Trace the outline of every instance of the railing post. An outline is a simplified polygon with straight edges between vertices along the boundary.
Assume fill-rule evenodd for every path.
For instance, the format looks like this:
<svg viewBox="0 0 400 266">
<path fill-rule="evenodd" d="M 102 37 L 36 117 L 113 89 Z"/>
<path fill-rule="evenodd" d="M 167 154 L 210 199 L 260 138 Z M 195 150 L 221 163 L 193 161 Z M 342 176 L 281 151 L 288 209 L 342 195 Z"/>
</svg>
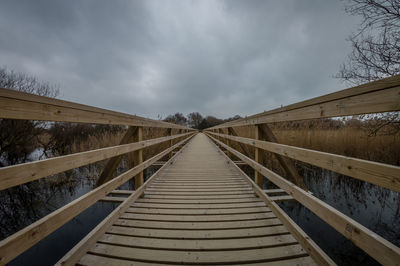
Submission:
<svg viewBox="0 0 400 266">
<path fill-rule="evenodd" d="M 170 136 L 172 136 L 172 128 L 169 128 L 167 131 L 167 135 Z M 172 147 L 173 145 L 173 140 L 170 140 L 169 143 L 169 147 Z M 169 152 L 168 159 L 171 159 L 172 157 L 172 152 L 173 151 Z"/>
<path fill-rule="evenodd" d="M 260 165 L 264 165 L 264 152 L 262 149 L 256 148 L 255 149 L 255 160 L 256 162 L 262 164 Z M 257 170 L 253 170 L 255 171 L 254 174 L 255 181 L 254 181 L 259 187 L 263 188 L 263 176 Z M 260 127 L 260 125 L 255 125 L 255 139 L 258 140 L 263 140 L 264 138 L 263 132 Z"/>
<path fill-rule="evenodd" d="M 226 146 L 227 144 L 230 148 L 231 147 L 231 143 L 233 143 L 228 139 L 226 139 Z M 227 156 L 230 158 L 232 158 L 232 155 L 230 151 L 228 149 Z M 230 130 L 227 130 L 227 135 L 231 135 L 232 134 L 228 131 Z"/>
<path fill-rule="evenodd" d="M 133 159 L 134 157 L 134 164 L 135 166 L 141 164 L 143 161 L 143 149 L 141 149 L 134 152 L 134 154 Z M 143 128 L 139 126 L 133 136 L 134 142 L 138 142 L 143 140 Z M 135 176 L 135 189 L 137 190 L 144 182 L 143 171 L 140 172 L 140 173 Z"/>
</svg>

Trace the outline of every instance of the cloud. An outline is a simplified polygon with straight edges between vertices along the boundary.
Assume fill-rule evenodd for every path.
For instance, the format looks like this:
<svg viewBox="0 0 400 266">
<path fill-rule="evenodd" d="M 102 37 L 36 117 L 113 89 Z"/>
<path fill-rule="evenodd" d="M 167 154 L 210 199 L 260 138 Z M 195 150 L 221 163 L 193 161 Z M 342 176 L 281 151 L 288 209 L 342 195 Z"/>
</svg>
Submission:
<svg viewBox="0 0 400 266">
<path fill-rule="evenodd" d="M 335 1 L 136 1 L 77 0 L 65 1 L 58 0 L 22 1 L 5 0 L 0 3 L 0 65 L 31 74 L 43 80 L 59 84 L 64 99 L 115 110 L 154 118 L 176 112 L 188 113 L 196 110 L 206 115 L 225 117 L 237 114 L 248 115 L 338 90 L 345 86 L 333 77 L 351 48 L 345 39 L 357 25 L 357 18 L 346 16 L 341 2 Z"/>
</svg>

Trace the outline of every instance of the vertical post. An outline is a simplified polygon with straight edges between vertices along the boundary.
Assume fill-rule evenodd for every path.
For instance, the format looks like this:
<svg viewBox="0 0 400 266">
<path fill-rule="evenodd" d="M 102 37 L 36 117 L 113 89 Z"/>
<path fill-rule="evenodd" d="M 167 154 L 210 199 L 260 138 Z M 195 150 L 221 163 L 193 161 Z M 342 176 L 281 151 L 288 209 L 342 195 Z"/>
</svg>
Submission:
<svg viewBox="0 0 400 266">
<path fill-rule="evenodd" d="M 262 149 L 256 148 L 255 149 L 255 161 L 263 165 L 264 153 Z M 254 170 L 255 183 L 260 187 L 262 188 L 263 186 L 263 176 L 256 170 Z M 263 138 L 263 132 L 260 127 L 260 125 L 255 125 L 255 139 L 258 140 L 262 140 Z"/>
<path fill-rule="evenodd" d="M 172 128 L 169 128 L 167 132 L 168 137 L 169 136 L 172 136 Z M 169 143 L 169 147 L 172 147 L 173 145 L 173 140 L 170 140 Z M 168 157 L 168 159 L 171 159 L 172 157 L 172 151 L 170 151 Z"/>
<path fill-rule="evenodd" d="M 141 149 L 134 152 L 134 164 L 135 166 L 141 164 L 143 161 L 143 149 Z M 135 176 L 135 187 L 136 191 L 142 184 L 143 186 L 144 180 L 143 175 L 143 171 L 140 172 L 140 173 Z M 143 129 L 142 127 L 138 127 L 133 137 L 134 138 L 134 142 L 138 142 L 143 140 Z"/>
<path fill-rule="evenodd" d="M 231 142 L 232 144 L 231 140 L 227 139 L 226 140 L 226 146 L 227 144 L 230 148 L 231 146 Z M 230 151 L 228 149 L 227 156 L 232 159 L 232 155 Z M 231 135 L 228 129 L 227 131 L 227 135 Z"/>
</svg>

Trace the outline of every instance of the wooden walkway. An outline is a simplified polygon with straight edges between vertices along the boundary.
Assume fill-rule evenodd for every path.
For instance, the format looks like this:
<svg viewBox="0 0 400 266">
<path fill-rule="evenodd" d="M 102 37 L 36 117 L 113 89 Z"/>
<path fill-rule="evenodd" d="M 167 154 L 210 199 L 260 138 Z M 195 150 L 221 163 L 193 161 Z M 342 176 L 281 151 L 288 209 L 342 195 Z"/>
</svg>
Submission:
<svg viewBox="0 0 400 266">
<path fill-rule="evenodd" d="M 215 265 L 245 264 L 254 265 L 309 265 L 315 263 L 282 223 L 260 199 L 256 197 L 252 188 L 236 168 L 232 166 L 208 137 L 201 133 L 196 135 L 173 163 L 145 189 L 144 197 L 131 201 L 128 209 L 118 217 L 115 221 L 79 261 L 79 265 L 143 265 L 156 264 Z"/>
</svg>

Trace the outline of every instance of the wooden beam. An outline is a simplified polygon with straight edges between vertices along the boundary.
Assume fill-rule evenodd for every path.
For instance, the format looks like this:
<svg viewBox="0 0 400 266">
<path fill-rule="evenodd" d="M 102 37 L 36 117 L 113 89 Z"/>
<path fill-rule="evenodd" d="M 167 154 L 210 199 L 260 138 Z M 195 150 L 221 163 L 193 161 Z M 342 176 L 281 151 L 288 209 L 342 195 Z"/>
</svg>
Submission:
<svg viewBox="0 0 400 266">
<path fill-rule="evenodd" d="M 134 151 L 133 160 L 134 158 L 134 165 L 140 165 L 143 161 L 143 149 L 138 150 Z M 144 182 L 144 178 L 143 171 L 140 171 L 135 177 L 135 189 L 138 189 Z M 133 138 L 134 142 L 139 142 L 143 140 L 143 129 L 142 127 L 138 127 L 134 134 Z"/>
<path fill-rule="evenodd" d="M 115 197 L 107 196 L 99 200 L 100 201 L 107 202 L 120 203 L 126 200 L 128 198 L 122 197 Z"/>
<path fill-rule="evenodd" d="M 224 137 L 240 143 L 259 148 L 297 160 L 301 161 L 345 175 L 389 189 L 400 193 L 400 167 L 396 166 L 364 160 L 355 158 L 311 150 L 282 144 L 256 140 L 248 138 L 224 135 Z M 208 133 L 216 135 L 210 132 Z"/>
<path fill-rule="evenodd" d="M 174 138 L 183 137 L 193 133 L 187 133 L 182 135 L 177 135 L 152 139 L 136 143 L 133 143 L 110 147 L 57 157 L 26 163 L 10 166 L 0 168 L 0 190 L 6 189 L 18 185 L 22 184 L 55 174 L 68 170 L 113 157 L 164 142 Z"/>
<path fill-rule="evenodd" d="M 255 161 L 262 165 L 264 165 L 264 150 L 257 148 L 255 148 Z M 259 125 L 255 125 L 255 139 L 258 140 L 264 140 L 265 138 L 264 132 L 262 131 L 260 126 Z M 254 170 L 254 178 L 255 182 L 259 187 L 263 188 L 263 176 L 256 170 Z"/>
<path fill-rule="evenodd" d="M 56 99 L 8 89 L 0 88 L 0 118 L 32 120 L 51 121 L 73 122 L 80 123 L 119 125 L 151 127 L 168 128 L 188 128 L 178 125 L 162 121 L 154 120 L 133 115 L 113 111 Z"/>
<path fill-rule="evenodd" d="M 104 168 L 99 178 L 96 183 L 96 187 L 97 187 L 107 182 L 112 178 L 113 174 L 122 160 L 122 155 L 109 159 Z M 130 126 L 120 142 L 120 145 L 127 144 L 133 141 L 133 137 L 136 131 L 137 131 L 137 127 L 135 126 Z"/>
<path fill-rule="evenodd" d="M 290 159 L 279 154 L 274 153 L 280 164 L 286 173 L 289 180 L 290 180 L 295 184 L 300 187 L 306 190 L 307 188 L 302 177 L 299 175 L 296 169 L 294 162 Z M 273 133 L 272 131 L 267 124 L 262 124 L 258 125 L 258 127 L 261 132 L 264 138 L 263 140 L 278 143 L 278 141 L 276 137 Z"/>
<path fill-rule="evenodd" d="M 320 218 L 330 225 L 340 233 L 383 265 L 394 265 L 400 261 L 400 248 L 396 246 L 349 217 L 307 192 L 293 184 L 277 174 L 237 151 L 227 146 L 208 134 L 210 138 L 217 142 L 226 149 L 230 149 L 233 154 L 244 161 L 245 161 L 252 167 L 260 172 L 272 182 L 285 191 L 300 203 L 310 210 Z M 263 192 L 262 194 L 266 196 Z"/>
<path fill-rule="evenodd" d="M 135 192 L 134 190 L 114 190 L 109 194 L 124 195 L 129 195 Z"/>
<path fill-rule="evenodd" d="M 175 148 L 184 142 L 188 141 L 193 135 L 190 136 L 172 147 L 165 150 L 137 166 L 127 171 L 115 178 L 95 189 L 85 194 L 77 199 L 51 213 L 30 225 L 1 241 L 0 242 L 0 265 L 4 265 L 51 233 L 77 215 L 133 177 L 167 154 L 171 150 Z"/>
<path fill-rule="evenodd" d="M 400 74 L 392 77 L 372 82 L 355 87 L 340 91 L 297 103 L 284 107 L 261 113 L 244 118 L 229 122 L 210 128 L 211 129 L 244 126 L 267 123 L 311 119 L 344 116 L 395 111 L 400 111 Z"/>
</svg>

